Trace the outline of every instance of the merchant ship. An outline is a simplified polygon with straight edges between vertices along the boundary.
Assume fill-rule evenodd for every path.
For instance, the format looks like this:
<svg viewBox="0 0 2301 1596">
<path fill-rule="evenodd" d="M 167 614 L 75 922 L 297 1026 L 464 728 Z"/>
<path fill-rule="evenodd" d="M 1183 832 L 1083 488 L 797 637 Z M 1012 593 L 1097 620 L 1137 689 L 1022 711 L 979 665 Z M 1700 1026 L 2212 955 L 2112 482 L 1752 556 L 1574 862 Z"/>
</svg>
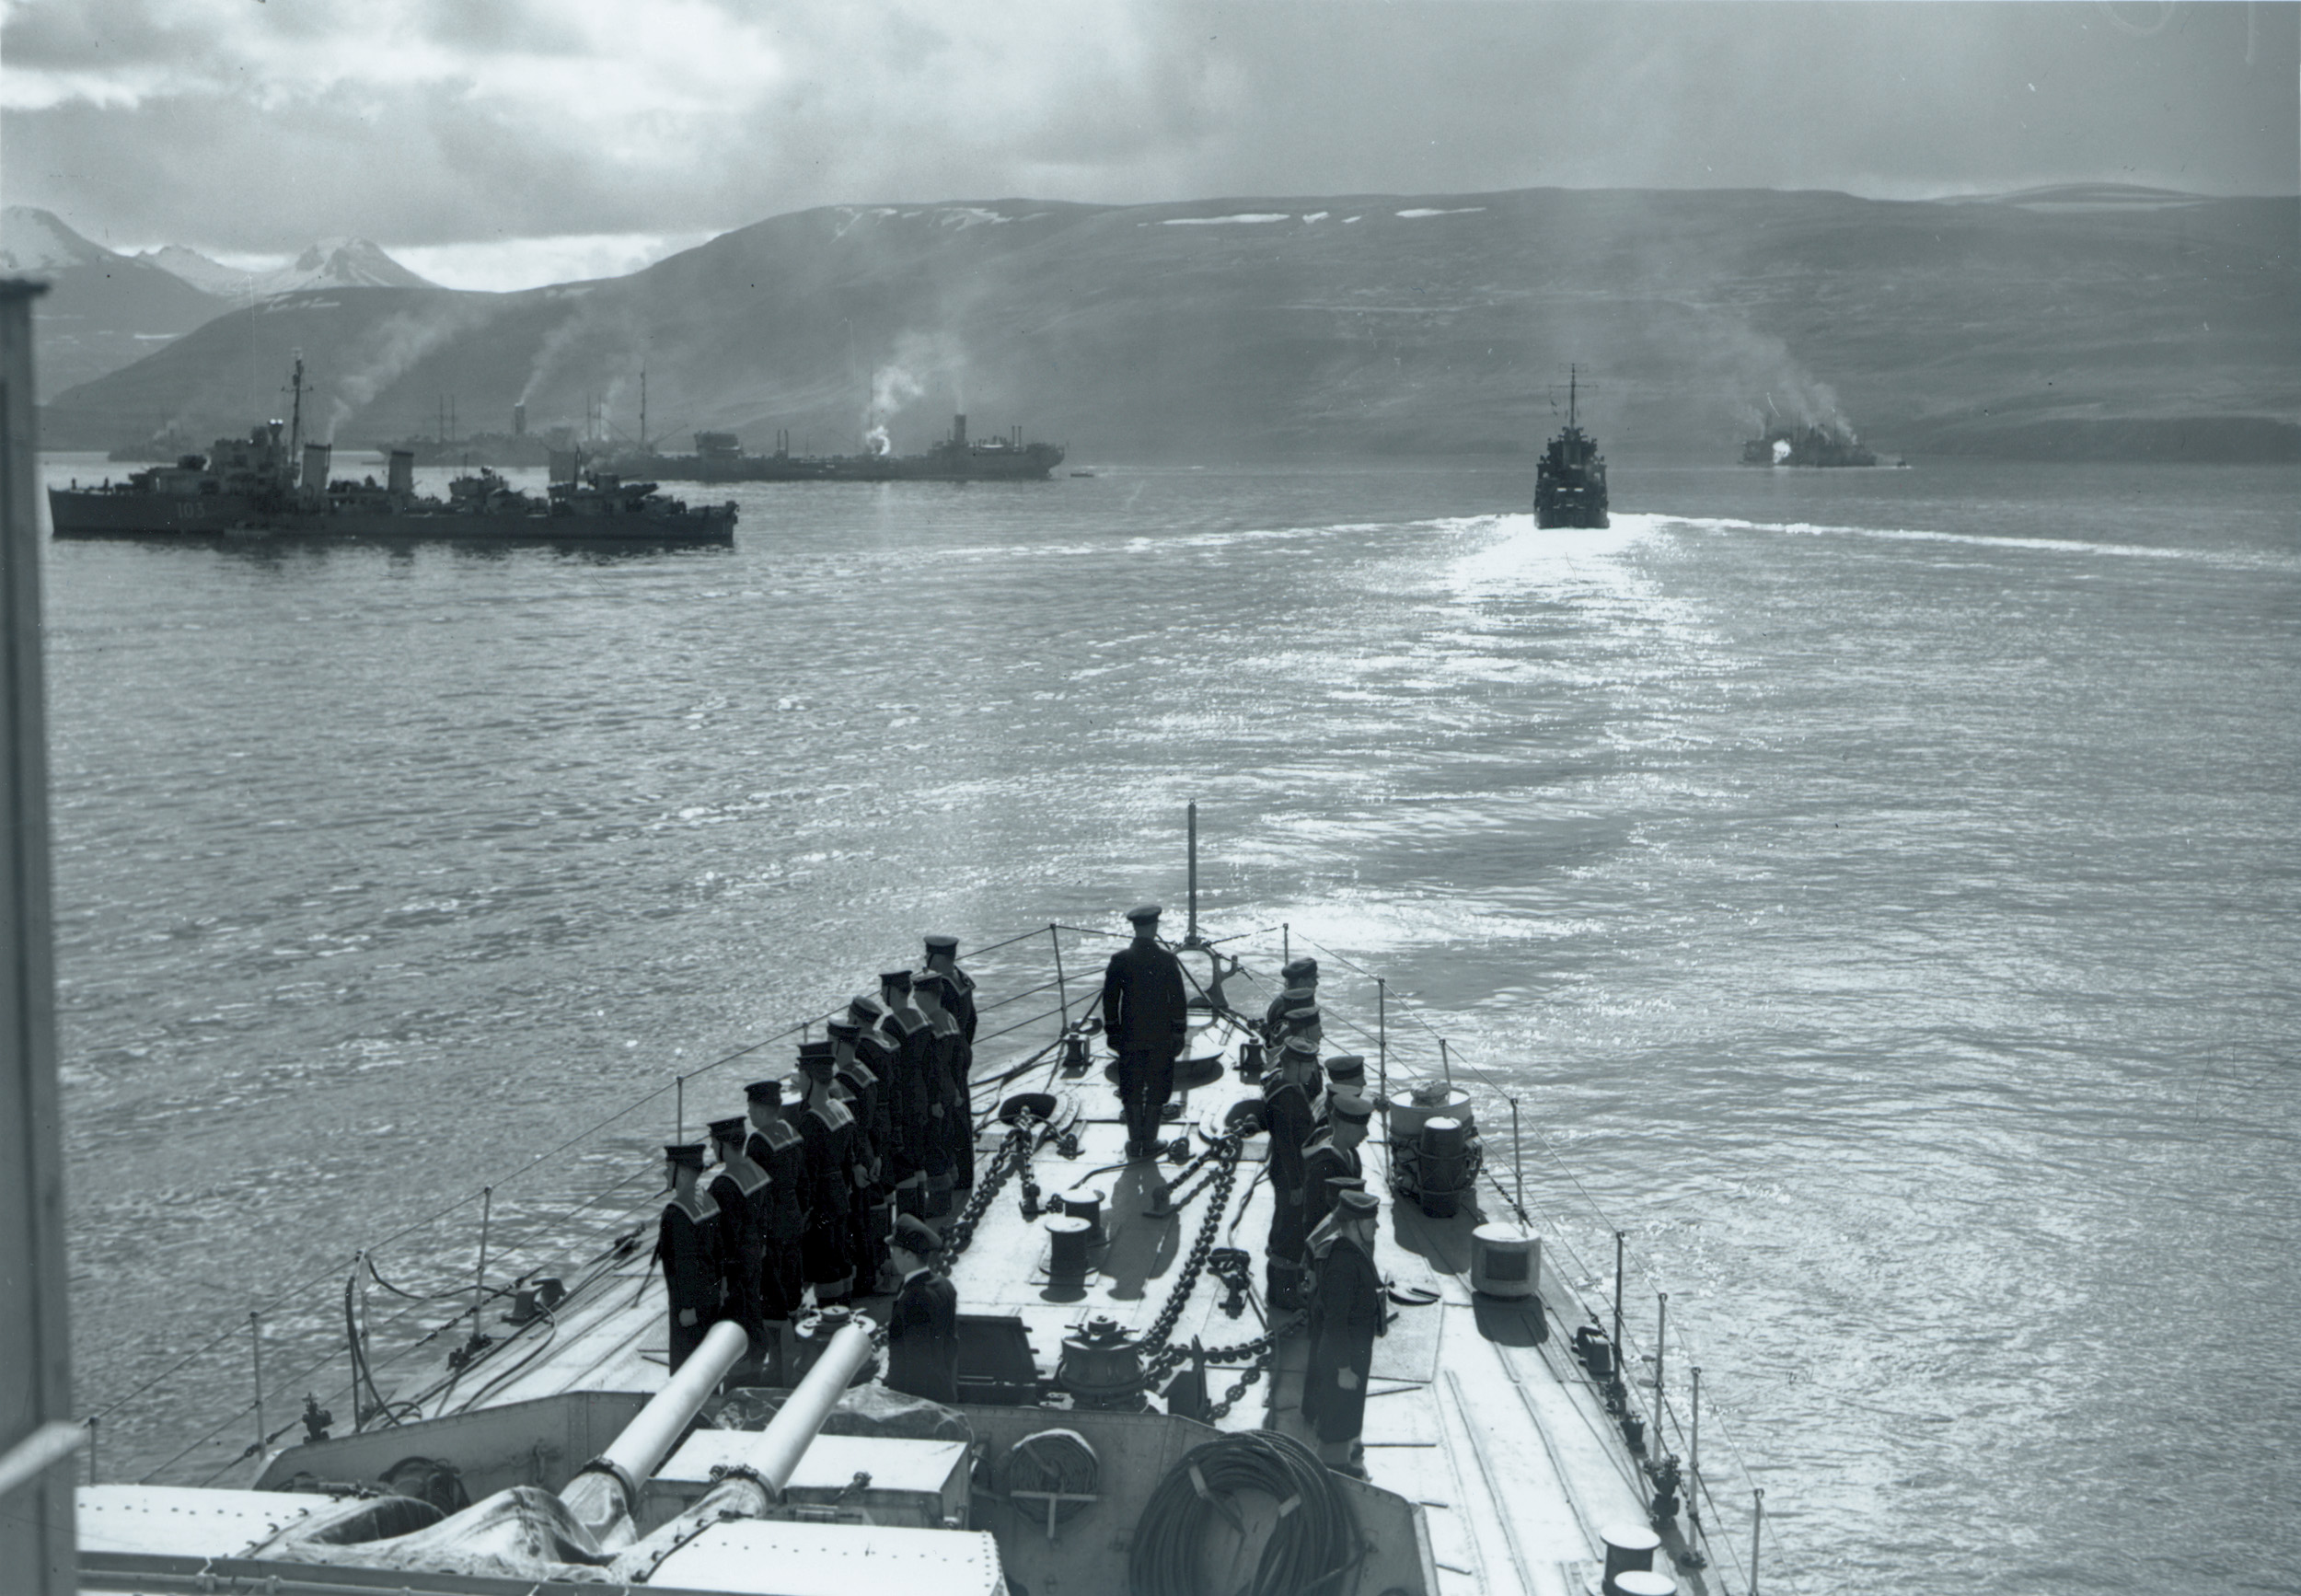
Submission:
<svg viewBox="0 0 2301 1596">
<path fill-rule="evenodd" d="M 1061 445 L 1024 439 L 1020 426 L 1002 435 L 969 438 L 966 415 L 955 415 L 950 434 L 919 455 L 896 455 L 881 429 L 873 430 L 873 448 L 856 455 L 793 455 L 787 432 L 778 432 L 774 451 L 767 455 L 746 454 L 735 434 L 700 431 L 692 455 L 669 456 L 649 453 L 609 462 L 612 467 L 665 480 L 713 482 L 1043 480 L 1049 478 L 1067 453 Z"/>
</svg>

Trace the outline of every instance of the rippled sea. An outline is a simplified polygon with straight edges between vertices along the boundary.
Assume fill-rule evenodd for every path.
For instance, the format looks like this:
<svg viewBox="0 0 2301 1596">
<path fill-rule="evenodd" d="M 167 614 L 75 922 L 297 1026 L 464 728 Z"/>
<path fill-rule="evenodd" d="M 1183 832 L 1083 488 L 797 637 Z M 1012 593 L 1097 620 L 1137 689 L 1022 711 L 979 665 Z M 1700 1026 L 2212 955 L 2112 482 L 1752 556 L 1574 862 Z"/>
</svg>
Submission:
<svg viewBox="0 0 2301 1596">
<path fill-rule="evenodd" d="M 53 546 L 49 574 L 56 881 L 79 1402 L 91 1412 L 184 1363 L 100 1428 L 100 1472 L 133 1478 L 224 1422 L 168 1478 L 226 1466 L 249 1432 L 248 1307 L 314 1275 L 266 1324 L 274 1429 L 306 1390 L 341 1384 L 342 1259 L 546 1152 L 639 1094 L 830 1006 L 933 928 L 984 944 L 1050 921 L 1105 928 L 1134 900 L 1184 896 L 1184 804 L 1200 804 L 1202 915 L 1212 931 L 1288 929 L 1237 946 L 1266 975 L 1280 938 L 1326 950 L 1330 1000 L 1370 1018 L 1373 990 L 1342 959 L 1385 977 L 1402 1068 L 1432 1030 L 1523 1103 L 1526 1195 L 1602 1295 L 1615 1226 L 1629 1232 L 1631 1320 L 1650 1325 L 1656 1290 L 1704 1367 L 1704 1467 L 1735 1516 L 1749 1503 L 1729 1442 L 1766 1492 L 1769 1590 L 2301 1590 L 2296 1151 L 2301 1124 L 2301 472 L 1965 465 L 1816 474 L 1618 465 L 1610 531 L 1536 531 L 1522 468 L 1130 468 L 1038 485 L 743 487 L 736 547 L 628 556 L 517 550 Z M 667 1094 L 490 1198 L 505 1235 L 638 1171 L 676 1117 L 736 1111 L 741 1065 Z M 427 1291 L 469 1278 L 477 1208 L 385 1247 L 380 1272 Z M 107 468 L 59 455 L 52 478 Z"/>
</svg>

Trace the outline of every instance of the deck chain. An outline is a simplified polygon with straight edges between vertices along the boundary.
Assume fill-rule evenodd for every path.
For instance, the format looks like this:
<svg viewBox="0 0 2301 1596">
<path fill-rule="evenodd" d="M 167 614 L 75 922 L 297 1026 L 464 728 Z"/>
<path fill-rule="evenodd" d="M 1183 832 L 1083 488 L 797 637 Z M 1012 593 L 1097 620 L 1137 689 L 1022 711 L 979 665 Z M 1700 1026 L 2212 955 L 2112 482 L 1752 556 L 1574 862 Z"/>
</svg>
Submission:
<svg viewBox="0 0 2301 1596">
<path fill-rule="evenodd" d="M 1207 1209 L 1191 1251 L 1164 1307 L 1139 1344 L 1147 1357 L 1156 1362 L 1162 1358 L 1174 1329 L 1212 1251 L 1216 1232 L 1223 1217 L 1234 1184 L 1244 1139 L 1233 1131 L 1217 1139 L 1208 1152 L 1220 1161 L 1211 1184 L 1214 1196 Z"/>
</svg>

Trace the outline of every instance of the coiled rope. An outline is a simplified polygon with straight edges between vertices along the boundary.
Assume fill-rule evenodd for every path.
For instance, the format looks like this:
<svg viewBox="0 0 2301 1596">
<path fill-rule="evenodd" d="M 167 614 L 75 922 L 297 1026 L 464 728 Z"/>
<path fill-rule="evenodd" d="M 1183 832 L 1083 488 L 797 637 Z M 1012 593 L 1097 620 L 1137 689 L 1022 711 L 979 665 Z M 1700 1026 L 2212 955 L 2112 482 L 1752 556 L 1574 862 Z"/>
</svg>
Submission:
<svg viewBox="0 0 2301 1596">
<path fill-rule="evenodd" d="M 1160 1484 L 1138 1521 L 1129 1559 L 1130 1596 L 1200 1596 L 1206 1588 L 1201 1565 L 1210 1514 L 1218 1514 L 1243 1536 L 1244 1521 L 1231 1499 L 1241 1492 L 1260 1492 L 1278 1504 L 1278 1515 L 1263 1546 L 1254 1578 L 1239 1596 L 1305 1596 L 1338 1588 L 1340 1578 L 1364 1556 L 1356 1517 L 1325 1467 L 1304 1444 L 1276 1431 L 1237 1432 L 1192 1449 Z"/>
</svg>

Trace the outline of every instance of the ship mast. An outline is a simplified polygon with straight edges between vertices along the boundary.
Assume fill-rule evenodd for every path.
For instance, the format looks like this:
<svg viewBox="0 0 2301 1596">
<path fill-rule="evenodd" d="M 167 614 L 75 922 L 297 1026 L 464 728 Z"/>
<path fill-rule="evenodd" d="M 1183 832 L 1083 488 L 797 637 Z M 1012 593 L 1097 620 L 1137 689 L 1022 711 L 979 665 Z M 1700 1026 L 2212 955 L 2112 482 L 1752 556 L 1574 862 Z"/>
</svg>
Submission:
<svg viewBox="0 0 2301 1596">
<path fill-rule="evenodd" d="M 1577 425 L 1577 390 L 1576 387 L 1577 376 L 1577 367 L 1570 363 L 1569 371 L 1569 430 Z"/>
<path fill-rule="evenodd" d="M 292 399 L 289 460 L 293 465 L 301 461 L 301 402 L 303 390 L 304 363 L 300 349 L 294 352 L 291 383 Z"/>
</svg>

